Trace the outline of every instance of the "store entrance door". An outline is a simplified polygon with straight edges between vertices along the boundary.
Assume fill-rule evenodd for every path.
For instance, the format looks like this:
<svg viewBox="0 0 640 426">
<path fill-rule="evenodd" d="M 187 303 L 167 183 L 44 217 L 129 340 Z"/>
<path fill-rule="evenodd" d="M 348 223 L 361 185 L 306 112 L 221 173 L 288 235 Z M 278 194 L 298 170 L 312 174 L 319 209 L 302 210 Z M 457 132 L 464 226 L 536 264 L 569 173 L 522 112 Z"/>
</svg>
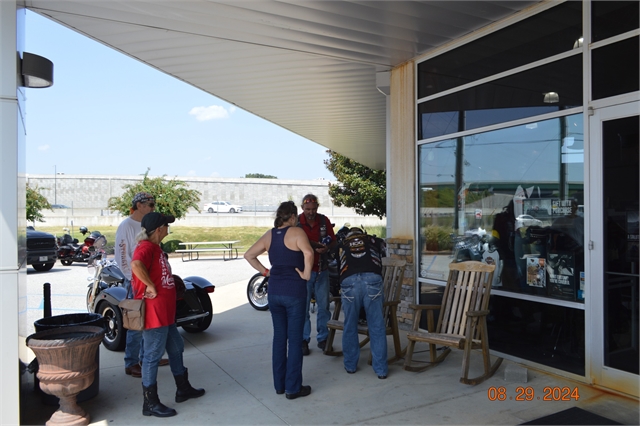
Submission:
<svg viewBox="0 0 640 426">
<path fill-rule="evenodd" d="M 589 315 L 587 334 L 590 344 L 589 369 L 592 380 L 595 384 L 638 397 L 639 379 L 639 210 L 639 156 L 640 102 L 632 102 L 609 107 L 596 109 L 590 120 L 590 199 L 585 214 L 589 224 L 590 234 L 589 248 L 590 280 L 586 297 Z"/>
</svg>

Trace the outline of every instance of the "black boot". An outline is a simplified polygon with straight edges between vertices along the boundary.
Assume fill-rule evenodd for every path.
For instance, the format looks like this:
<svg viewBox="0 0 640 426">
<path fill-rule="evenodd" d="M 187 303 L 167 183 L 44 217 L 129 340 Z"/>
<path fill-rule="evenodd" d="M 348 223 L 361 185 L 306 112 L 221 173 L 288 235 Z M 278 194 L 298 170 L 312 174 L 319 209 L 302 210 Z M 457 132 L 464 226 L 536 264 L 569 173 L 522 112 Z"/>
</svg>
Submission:
<svg viewBox="0 0 640 426">
<path fill-rule="evenodd" d="M 175 380 L 177 388 L 175 399 L 177 403 L 183 402 L 191 398 L 196 398 L 201 396 L 205 394 L 205 389 L 196 389 L 191 386 L 188 380 L 188 371 L 186 368 L 183 375 L 174 375 Z"/>
<path fill-rule="evenodd" d="M 144 398 L 143 409 L 143 415 L 146 416 L 167 417 L 175 416 L 177 413 L 175 410 L 166 406 L 160 402 L 157 392 L 157 384 L 147 387 L 143 386 L 143 394 Z"/>
</svg>

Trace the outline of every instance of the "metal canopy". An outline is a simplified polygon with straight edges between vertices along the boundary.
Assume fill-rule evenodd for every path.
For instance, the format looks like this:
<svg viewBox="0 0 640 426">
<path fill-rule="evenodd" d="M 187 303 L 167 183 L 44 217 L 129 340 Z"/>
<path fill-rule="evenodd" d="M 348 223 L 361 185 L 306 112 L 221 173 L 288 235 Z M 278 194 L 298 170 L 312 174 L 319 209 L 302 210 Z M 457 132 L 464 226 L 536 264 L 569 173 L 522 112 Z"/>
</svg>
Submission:
<svg viewBox="0 0 640 426">
<path fill-rule="evenodd" d="M 395 66 L 528 7 L 537 1 L 285 1 L 132 0 L 24 0 L 25 7 L 267 120 L 377 170 L 385 168 L 386 98 L 376 87 L 376 73 L 389 70 Z"/>
</svg>

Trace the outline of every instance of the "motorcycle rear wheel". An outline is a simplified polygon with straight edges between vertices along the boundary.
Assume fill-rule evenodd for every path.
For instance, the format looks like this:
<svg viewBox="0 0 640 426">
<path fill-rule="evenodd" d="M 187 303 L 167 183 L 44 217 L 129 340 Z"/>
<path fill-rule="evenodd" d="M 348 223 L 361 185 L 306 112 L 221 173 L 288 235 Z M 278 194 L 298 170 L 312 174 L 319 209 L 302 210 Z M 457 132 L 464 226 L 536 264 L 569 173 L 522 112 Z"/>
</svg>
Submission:
<svg viewBox="0 0 640 426">
<path fill-rule="evenodd" d="M 253 308 L 260 311 L 264 311 L 268 309 L 268 280 L 259 273 L 258 273 L 250 278 L 247 288 L 247 295 L 249 302 Z"/>
<path fill-rule="evenodd" d="M 182 325 L 182 328 L 186 331 L 190 333 L 196 333 L 204 331 L 209 327 L 212 321 L 212 303 L 209 294 L 203 291 L 197 291 L 197 295 L 203 310 L 203 312 L 207 312 L 210 314 L 203 318 L 198 319 L 195 323 Z"/>
<path fill-rule="evenodd" d="M 65 266 L 70 266 L 73 262 L 73 260 L 68 260 L 66 259 L 62 260 L 61 258 L 61 263 Z"/>
<path fill-rule="evenodd" d="M 123 327 L 122 314 L 119 307 L 115 306 L 108 302 L 104 301 L 100 303 L 96 312 L 101 314 L 104 317 L 106 330 L 103 340 L 103 344 L 108 350 L 115 351 L 120 351 L 124 349 L 126 344 L 126 334 L 127 330 Z"/>
</svg>

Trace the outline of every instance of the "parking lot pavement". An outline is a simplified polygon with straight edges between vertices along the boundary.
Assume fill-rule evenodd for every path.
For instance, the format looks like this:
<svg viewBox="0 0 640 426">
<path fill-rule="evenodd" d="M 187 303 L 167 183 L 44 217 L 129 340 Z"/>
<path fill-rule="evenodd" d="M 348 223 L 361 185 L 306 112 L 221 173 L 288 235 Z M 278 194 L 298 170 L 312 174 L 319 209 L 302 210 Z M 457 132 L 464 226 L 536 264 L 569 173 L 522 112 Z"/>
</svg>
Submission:
<svg viewBox="0 0 640 426">
<path fill-rule="evenodd" d="M 58 261 L 50 271 L 44 272 L 37 272 L 29 266 L 27 270 L 26 324 L 21 324 L 21 327 L 26 327 L 25 337 L 34 332 L 33 322 L 43 317 L 44 300 L 43 295 L 43 283 L 51 283 L 51 297 L 52 315 L 86 312 L 86 296 L 89 282 L 88 280 L 89 274 L 86 263 L 75 263 L 69 266 L 64 266 Z M 202 257 L 196 261 L 183 262 L 180 257 L 170 256 L 170 262 L 173 272 L 181 277 L 196 276 L 204 277 L 217 287 L 221 287 L 243 280 L 247 281 L 257 272 L 241 257 L 235 260 L 225 261 L 220 257 Z M 268 266 L 268 259 L 264 256 L 263 263 Z"/>
</svg>

